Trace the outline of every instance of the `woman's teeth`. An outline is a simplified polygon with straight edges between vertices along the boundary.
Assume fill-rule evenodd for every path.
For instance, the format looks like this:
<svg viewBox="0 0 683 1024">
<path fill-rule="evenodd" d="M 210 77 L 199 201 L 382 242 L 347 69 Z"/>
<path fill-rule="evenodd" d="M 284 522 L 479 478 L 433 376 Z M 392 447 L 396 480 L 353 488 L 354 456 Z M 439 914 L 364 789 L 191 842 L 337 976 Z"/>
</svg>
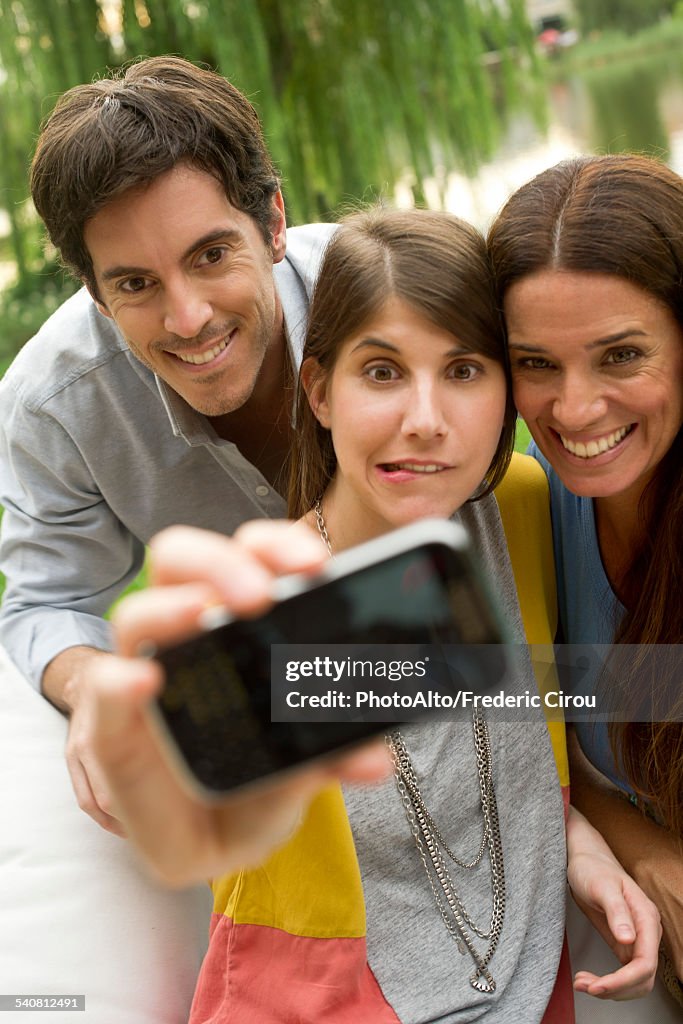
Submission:
<svg viewBox="0 0 683 1024">
<path fill-rule="evenodd" d="M 420 473 L 436 473 L 448 467 L 442 465 L 432 464 L 393 463 L 384 465 L 385 471 L 392 472 L 403 470 Z"/>
<path fill-rule="evenodd" d="M 592 440 L 586 443 L 580 442 L 574 442 L 560 434 L 559 435 L 565 449 L 575 456 L 585 459 L 591 458 L 603 453 L 615 447 L 632 429 L 632 425 L 620 428 L 609 434 L 595 440 Z"/>
</svg>

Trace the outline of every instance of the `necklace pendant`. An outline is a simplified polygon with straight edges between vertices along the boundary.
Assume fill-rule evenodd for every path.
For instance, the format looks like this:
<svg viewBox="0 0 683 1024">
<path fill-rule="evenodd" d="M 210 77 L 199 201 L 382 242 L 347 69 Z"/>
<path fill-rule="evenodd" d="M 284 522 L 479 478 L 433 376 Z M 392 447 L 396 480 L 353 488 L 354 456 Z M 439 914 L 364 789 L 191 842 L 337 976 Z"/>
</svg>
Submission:
<svg viewBox="0 0 683 1024">
<path fill-rule="evenodd" d="M 461 955 L 465 955 L 467 951 L 466 945 L 461 938 L 457 938 L 456 941 L 458 951 Z"/>
<path fill-rule="evenodd" d="M 473 988 L 480 992 L 489 994 L 495 992 L 496 988 L 496 984 L 493 978 L 487 970 L 486 974 L 482 974 L 477 972 L 470 977 L 470 983 Z"/>
</svg>

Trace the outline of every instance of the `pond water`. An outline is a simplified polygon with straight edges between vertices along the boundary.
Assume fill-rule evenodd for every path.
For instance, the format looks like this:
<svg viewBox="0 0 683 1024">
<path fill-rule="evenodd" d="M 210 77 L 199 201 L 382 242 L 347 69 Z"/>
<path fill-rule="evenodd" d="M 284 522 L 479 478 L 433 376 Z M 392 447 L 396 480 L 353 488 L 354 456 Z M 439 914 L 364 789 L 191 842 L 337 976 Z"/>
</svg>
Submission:
<svg viewBox="0 0 683 1024">
<path fill-rule="evenodd" d="M 578 72 L 563 73 L 558 65 L 548 77 L 546 93 L 545 126 L 530 112 L 519 110 L 509 114 L 494 158 L 481 166 L 473 179 L 457 172 L 439 169 L 434 177 L 422 184 L 429 205 L 441 206 L 485 228 L 510 193 L 537 173 L 562 159 L 582 153 L 644 152 L 664 160 L 678 173 L 683 175 L 683 67 L 678 50 L 667 50 L 649 56 L 609 62 Z M 397 202 L 409 204 L 411 179 L 408 173 L 397 187 Z"/>
</svg>

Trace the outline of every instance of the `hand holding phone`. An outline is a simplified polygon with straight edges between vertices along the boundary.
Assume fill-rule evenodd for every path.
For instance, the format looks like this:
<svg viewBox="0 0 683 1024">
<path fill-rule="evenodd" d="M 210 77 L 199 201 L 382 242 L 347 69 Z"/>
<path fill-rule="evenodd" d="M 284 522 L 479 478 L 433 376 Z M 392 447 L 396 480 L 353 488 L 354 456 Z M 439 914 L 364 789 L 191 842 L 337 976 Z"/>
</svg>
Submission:
<svg viewBox="0 0 683 1024">
<path fill-rule="evenodd" d="M 378 779 L 389 771 L 383 743 L 359 749 L 335 762 L 310 764 L 287 779 L 273 779 L 258 792 L 235 795 L 221 802 L 209 805 L 180 782 L 150 721 L 148 706 L 163 685 L 162 671 L 155 661 L 134 656 L 142 641 L 150 640 L 160 645 L 186 638 L 199 629 L 198 621 L 207 604 L 221 604 L 242 616 L 267 605 L 274 580 L 279 573 L 309 572 L 323 565 L 326 556 L 316 537 L 304 526 L 266 521 L 246 525 L 232 539 L 192 528 L 175 527 L 158 536 L 151 544 L 151 576 L 157 586 L 129 597 L 120 604 L 114 619 L 120 657 L 105 660 L 93 670 L 85 699 L 89 700 L 95 753 L 113 795 L 115 809 L 129 837 L 157 876 L 170 885 L 186 885 L 260 861 L 292 832 L 311 797 L 335 776 L 350 781 Z"/>
<path fill-rule="evenodd" d="M 468 536 L 461 526 L 442 520 L 423 520 L 347 551 L 325 563 L 318 575 L 280 578 L 273 584 L 274 606 L 259 617 L 242 619 L 221 613 L 210 617 L 211 629 L 185 642 L 154 653 L 164 669 L 165 683 L 154 705 L 161 737 L 187 782 L 208 799 L 245 786 L 260 785 L 273 774 L 291 771 L 314 759 L 329 756 L 401 722 L 400 712 L 371 717 L 350 713 L 312 719 L 300 713 L 275 716 L 271 655 L 274 645 L 285 645 L 306 657 L 307 645 L 315 645 L 321 660 L 334 651 L 342 657 L 350 645 L 367 652 L 427 648 L 435 668 L 442 645 L 459 645 L 469 680 L 475 687 L 491 675 L 492 653 L 499 655 L 504 630 L 470 549 Z M 324 691 L 325 680 L 312 680 L 312 697 Z"/>
</svg>

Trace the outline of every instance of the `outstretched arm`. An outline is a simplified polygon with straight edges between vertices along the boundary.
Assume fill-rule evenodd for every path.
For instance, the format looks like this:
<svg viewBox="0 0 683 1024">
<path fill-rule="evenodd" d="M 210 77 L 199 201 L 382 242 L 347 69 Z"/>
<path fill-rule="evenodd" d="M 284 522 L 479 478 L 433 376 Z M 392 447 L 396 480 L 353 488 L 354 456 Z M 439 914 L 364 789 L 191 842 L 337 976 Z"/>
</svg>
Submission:
<svg viewBox="0 0 683 1024">
<path fill-rule="evenodd" d="M 151 640 L 159 645 L 181 640 L 197 632 L 200 613 L 217 602 L 240 616 L 253 615 L 267 608 L 273 577 L 279 573 L 316 570 L 325 557 L 319 541 L 305 526 L 270 522 L 249 523 L 230 538 L 187 527 L 175 527 L 160 534 L 151 544 L 152 589 L 131 596 L 119 605 L 116 622 L 119 656 L 95 663 L 87 689 L 95 751 L 112 798 L 114 811 L 147 863 L 162 880 L 173 885 L 187 884 L 258 863 L 294 832 L 312 795 L 336 778 L 365 781 L 383 777 L 388 769 L 384 743 L 374 743 L 334 762 L 307 766 L 283 781 L 276 779 L 246 794 L 238 794 L 220 803 L 207 804 L 183 786 L 166 756 L 150 723 L 147 707 L 163 683 L 159 664 L 135 656 L 141 642 Z"/>
</svg>

